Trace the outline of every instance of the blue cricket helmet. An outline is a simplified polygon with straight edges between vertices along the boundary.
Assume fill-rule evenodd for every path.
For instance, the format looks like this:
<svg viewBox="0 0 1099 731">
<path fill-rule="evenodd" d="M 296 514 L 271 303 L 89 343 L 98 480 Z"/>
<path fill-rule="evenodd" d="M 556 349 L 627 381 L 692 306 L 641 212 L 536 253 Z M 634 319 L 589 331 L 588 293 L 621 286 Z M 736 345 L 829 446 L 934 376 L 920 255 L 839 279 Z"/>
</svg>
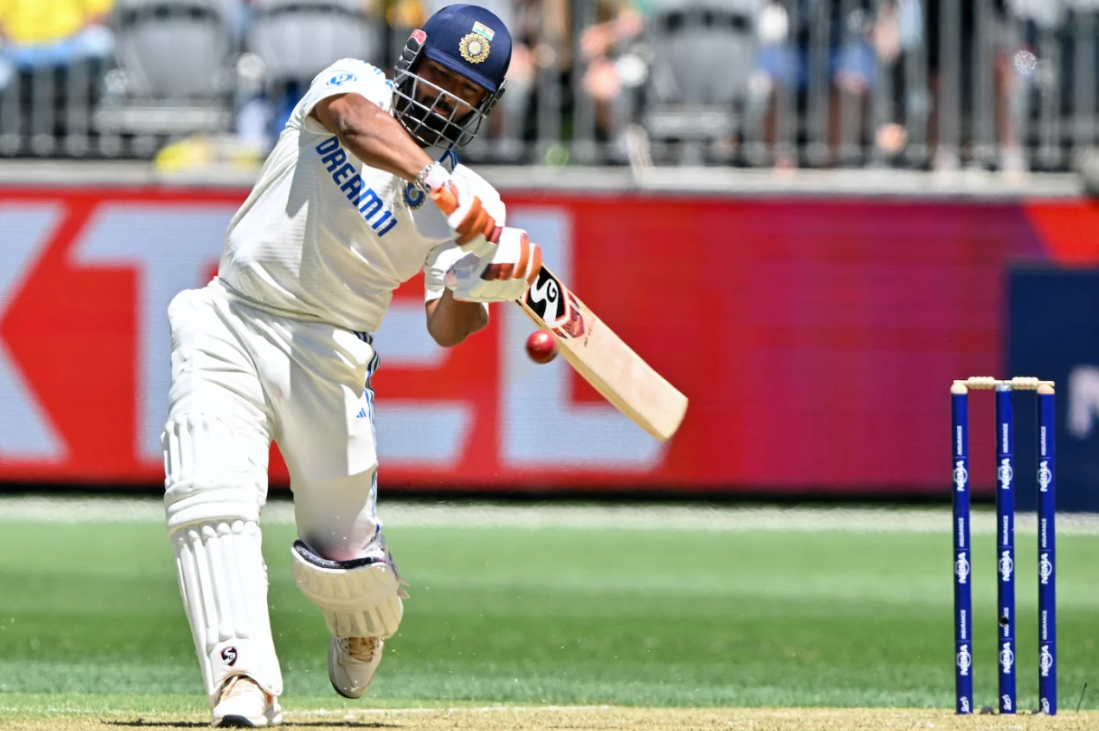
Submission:
<svg viewBox="0 0 1099 731">
<path fill-rule="evenodd" d="M 456 4 L 445 7 L 427 20 L 422 29 L 427 36 L 422 48 L 425 56 L 481 86 L 491 93 L 496 93 L 503 83 L 510 63 L 513 42 L 508 30 L 497 16 L 487 9 L 472 4 Z"/>
<path fill-rule="evenodd" d="M 512 45 L 510 33 L 501 20 L 488 9 L 469 4 L 455 4 L 444 8 L 429 18 L 422 28 L 412 32 L 396 65 L 395 82 L 397 99 L 393 113 L 413 138 L 425 146 L 462 147 L 475 137 L 482 121 L 489 114 L 504 92 L 506 73 L 510 64 Z M 429 59 L 485 89 L 488 93 L 475 108 L 416 74 L 423 58 Z"/>
</svg>

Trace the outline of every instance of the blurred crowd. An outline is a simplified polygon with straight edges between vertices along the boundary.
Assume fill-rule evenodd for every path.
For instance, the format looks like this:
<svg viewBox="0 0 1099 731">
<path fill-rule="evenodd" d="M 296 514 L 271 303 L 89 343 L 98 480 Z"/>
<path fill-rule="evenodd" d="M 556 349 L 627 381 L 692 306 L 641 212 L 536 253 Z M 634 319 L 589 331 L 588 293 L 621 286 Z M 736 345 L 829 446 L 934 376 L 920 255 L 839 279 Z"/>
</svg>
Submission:
<svg viewBox="0 0 1099 731">
<path fill-rule="evenodd" d="M 1096 113 L 1096 12 L 1099 0 L 481 0 L 510 27 L 516 42 L 505 97 L 486 136 L 470 150 L 472 156 L 500 162 L 675 163 L 770 165 L 782 168 L 879 164 L 948 169 L 971 163 L 1008 171 L 1068 165 L 1073 148 L 1092 144 Z M 311 77 L 338 57 L 357 56 L 390 71 L 408 32 L 447 3 L 442 0 L 0 0 L 0 153 L 60 154 L 47 138 L 111 138 L 107 154 L 150 154 L 192 136 L 219 137 L 259 157 L 268 148 Z M 74 143 L 60 150 L 88 154 L 91 148 Z M 1071 119 L 1050 134 L 1048 123 Z M 1045 158 L 1026 154 L 1041 147 Z"/>
</svg>

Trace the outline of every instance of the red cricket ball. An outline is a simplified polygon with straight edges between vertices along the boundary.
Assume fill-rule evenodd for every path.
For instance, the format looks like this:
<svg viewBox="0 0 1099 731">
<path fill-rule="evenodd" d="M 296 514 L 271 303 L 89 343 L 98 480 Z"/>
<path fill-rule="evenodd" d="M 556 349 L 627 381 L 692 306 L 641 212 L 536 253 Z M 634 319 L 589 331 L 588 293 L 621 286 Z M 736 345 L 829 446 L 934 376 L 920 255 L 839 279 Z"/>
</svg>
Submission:
<svg viewBox="0 0 1099 731">
<path fill-rule="evenodd" d="M 530 358 L 537 363 L 543 364 L 548 363 L 556 357 L 556 338 L 554 334 L 547 330 L 537 330 L 528 337 L 526 344 L 526 349 Z"/>
</svg>

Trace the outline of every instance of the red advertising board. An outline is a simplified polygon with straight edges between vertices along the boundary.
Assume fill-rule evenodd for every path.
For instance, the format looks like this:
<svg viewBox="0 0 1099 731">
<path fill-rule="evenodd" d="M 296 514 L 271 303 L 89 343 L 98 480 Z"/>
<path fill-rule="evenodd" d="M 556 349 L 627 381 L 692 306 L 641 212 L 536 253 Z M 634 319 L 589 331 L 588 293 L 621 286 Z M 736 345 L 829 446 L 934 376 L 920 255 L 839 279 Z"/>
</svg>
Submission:
<svg viewBox="0 0 1099 731">
<path fill-rule="evenodd" d="M 661 490 L 842 493 L 925 492 L 943 488 L 949 380 L 959 376 L 1001 373 L 1005 269 L 1010 260 L 1099 262 L 1099 244 L 1084 232 L 1099 230 L 1099 208 L 1088 202 L 1018 203 L 709 199 L 631 195 L 509 195 L 509 220 L 544 245 L 546 261 L 620 335 L 692 400 L 676 439 L 662 446 L 612 409 L 560 361 L 537 367 L 524 356 L 523 341 L 532 326 L 516 306 L 494 306 L 492 326 L 451 351 L 434 346 L 423 327 L 422 285 L 414 280 L 400 290 L 376 340 L 383 364 L 375 379 L 382 481 L 409 488 Z M 158 440 L 166 408 L 169 343 L 164 309 L 176 291 L 203 285 L 214 274 L 225 226 L 247 191 L 8 188 L 0 192 L 0 481 L 152 484 L 162 479 Z M 991 459 L 974 438 L 974 474 Z M 285 470 L 277 459 L 271 469 L 274 483 L 285 483 Z"/>
</svg>

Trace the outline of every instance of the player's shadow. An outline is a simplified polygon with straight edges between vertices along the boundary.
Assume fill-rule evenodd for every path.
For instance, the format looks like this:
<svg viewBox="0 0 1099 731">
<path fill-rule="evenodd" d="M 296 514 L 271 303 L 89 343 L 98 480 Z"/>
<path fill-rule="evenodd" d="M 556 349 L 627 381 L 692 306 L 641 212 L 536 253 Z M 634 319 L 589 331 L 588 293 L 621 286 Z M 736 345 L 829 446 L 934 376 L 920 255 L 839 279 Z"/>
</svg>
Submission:
<svg viewBox="0 0 1099 731">
<path fill-rule="evenodd" d="M 341 721 L 336 722 L 312 721 L 308 722 L 283 722 L 281 726 L 290 728 L 297 727 L 305 728 L 312 727 L 337 728 L 402 728 L 401 724 L 390 724 L 378 722 Z"/>
<path fill-rule="evenodd" d="M 325 728 L 344 728 L 353 729 L 382 728 L 402 728 L 401 724 L 390 724 L 378 722 L 365 722 L 341 720 L 328 722 L 324 721 L 285 722 L 281 723 L 281 728 L 308 728 L 312 727 Z M 210 724 L 206 722 L 148 720 L 139 718 L 135 720 L 122 721 L 118 720 L 103 720 L 102 724 L 120 727 L 143 728 L 209 728 Z"/>
<path fill-rule="evenodd" d="M 174 721 L 158 721 L 140 719 L 124 721 L 114 720 L 103 720 L 102 724 L 121 727 L 148 728 L 153 728 L 157 727 L 166 728 L 192 728 L 209 727 L 210 723 L 198 722 Z"/>
</svg>

